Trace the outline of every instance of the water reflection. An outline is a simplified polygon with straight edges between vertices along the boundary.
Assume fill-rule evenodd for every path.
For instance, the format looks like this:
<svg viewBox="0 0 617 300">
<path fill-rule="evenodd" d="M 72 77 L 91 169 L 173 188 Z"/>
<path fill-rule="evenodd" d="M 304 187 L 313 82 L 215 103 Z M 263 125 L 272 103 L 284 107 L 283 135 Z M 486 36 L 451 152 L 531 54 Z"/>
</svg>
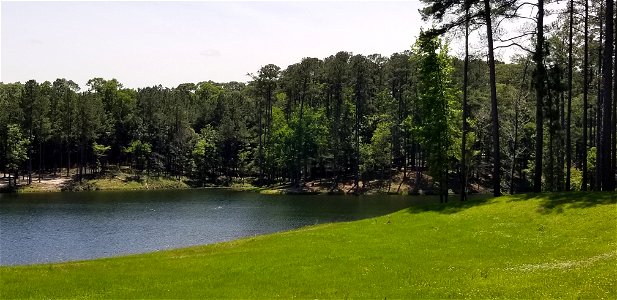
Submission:
<svg viewBox="0 0 617 300">
<path fill-rule="evenodd" d="M 255 193 L 243 193 L 221 190 L 187 190 L 175 191 L 97 192 L 32 194 L 18 195 L 0 194 L 0 265 L 9 265 L 53 262 L 94 258 L 144 252 L 231 240 L 243 237 L 291 229 L 325 222 L 346 221 L 381 215 L 407 207 L 410 202 L 410 197 L 394 196 L 364 197 L 342 196 L 268 196 Z"/>
</svg>

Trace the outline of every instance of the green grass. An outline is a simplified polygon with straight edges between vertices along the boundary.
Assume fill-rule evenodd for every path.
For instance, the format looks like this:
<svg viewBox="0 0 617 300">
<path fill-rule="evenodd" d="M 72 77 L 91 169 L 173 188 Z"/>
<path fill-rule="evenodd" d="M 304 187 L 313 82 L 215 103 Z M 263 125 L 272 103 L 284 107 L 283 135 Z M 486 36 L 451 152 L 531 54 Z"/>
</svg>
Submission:
<svg viewBox="0 0 617 300">
<path fill-rule="evenodd" d="M 419 204 L 387 216 L 346 223 L 318 225 L 297 230 L 218 244 L 139 255 L 68 263 L 0 268 L 0 298 L 295 298 L 594 298 L 617 299 L 617 196 L 613 193 L 572 193 L 534 196 L 513 196 L 472 200 L 465 204 Z"/>
<path fill-rule="evenodd" d="M 189 186 L 184 182 L 169 178 L 143 176 L 139 178 L 135 178 L 125 175 L 87 180 L 82 183 L 75 183 L 71 190 L 145 190 L 152 189 L 150 190 L 173 189 L 185 189 Z"/>
</svg>

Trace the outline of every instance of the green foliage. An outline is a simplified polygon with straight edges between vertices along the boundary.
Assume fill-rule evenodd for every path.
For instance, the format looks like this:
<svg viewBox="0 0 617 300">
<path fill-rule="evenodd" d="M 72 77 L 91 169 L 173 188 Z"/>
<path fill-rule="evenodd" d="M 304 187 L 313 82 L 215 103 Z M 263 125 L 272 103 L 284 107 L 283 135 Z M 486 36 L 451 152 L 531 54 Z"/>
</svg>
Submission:
<svg viewBox="0 0 617 300">
<path fill-rule="evenodd" d="M 103 166 L 103 161 L 108 154 L 108 152 L 111 148 L 111 146 L 106 146 L 93 141 L 92 146 L 92 151 L 96 158 L 96 166 L 97 170 L 101 170 Z"/>
<path fill-rule="evenodd" d="M 7 125 L 15 123 L 29 140 L 27 163 L 18 164 L 19 172 L 39 168 L 56 173 L 62 168 L 100 169 L 106 163 L 121 167 L 126 164 L 154 175 L 172 176 L 179 180 L 187 177 L 196 183 L 208 181 L 225 184 L 238 180 L 265 183 L 290 183 L 297 187 L 304 182 L 328 178 L 332 184 L 352 180 L 361 172 L 364 181 L 405 173 L 407 180 L 411 170 L 427 171 L 435 183 L 452 180 L 460 162 L 466 161 L 471 182 L 478 183 L 480 191 L 491 176 L 493 144 L 488 68 L 484 59 L 471 57 L 468 68 L 468 131 L 465 157 L 461 157 L 461 87 L 463 83 L 463 60 L 448 56 L 446 47 L 437 40 L 423 37 L 409 50 L 386 57 L 378 54 L 360 55 L 342 51 L 323 59 L 308 57 L 284 69 L 272 64 L 262 66 L 248 83 L 233 82 L 219 83 L 208 81 L 181 84 L 176 87 L 155 86 L 135 89 L 125 87 L 116 79 L 92 78 L 83 91 L 72 80 L 60 79 L 51 82 L 0 83 L 0 153 L 7 153 Z M 497 89 L 503 173 L 516 192 L 529 191 L 535 135 L 531 56 L 514 56 L 511 63 L 496 63 Z M 551 147 L 545 147 L 544 156 L 553 156 L 550 184 L 563 186 L 564 169 L 561 162 L 565 156 L 559 99 L 563 91 L 565 63 L 563 30 L 558 30 L 547 45 L 552 51 L 545 57 L 549 68 L 546 105 L 550 128 L 545 136 L 552 135 Z M 580 168 L 582 156 L 582 82 L 581 66 L 575 66 L 572 123 L 573 166 Z M 451 21 L 450 25 L 461 26 L 463 3 L 427 1 L 426 16 L 438 22 Z M 136 149 L 126 152 L 135 141 L 150 146 L 147 155 Z M 474 20 L 481 17 L 481 7 L 470 3 Z M 0 155 L 0 166 L 7 172 L 7 155 Z M 94 144 L 111 147 L 102 156 Z M 441 18 L 452 12 L 455 19 Z M 595 174 L 594 161 L 588 175 Z M 595 83 L 590 101 L 595 101 Z M 594 141 L 587 141 L 588 148 L 596 145 Z"/>
<path fill-rule="evenodd" d="M 380 171 L 389 170 L 391 162 L 392 140 L 392 123 L 385 118 L 385 120 L 378 122 L 377 126 L 371 138 L 370 143 L 361 145 L 361 172 L 366 175 Z"/>
<path fill-rule="evenodd" d="M 267 153 L 266 158 L 267 164 L 278 170 L 284 171 L 287 167 L 292 165 L 295 152 L 294 141 L 294 129 L 286 121 L 282 109 L 274 106 L 272 113 L 272 139 L 271 137 L 272 146 Z"/>
<path fill-rule="evenodd" d="M 573 167 L 571 169 L 571 175 L 570 190 L 575 191 L 580 191 L 582 186 L 582 171 L 577 168 Z"/>
<path fill-rule="evenodd" d="M 6 155 L 6 167 L 11 171 L 15 172 L 20 166 L 22 162 L 28 158 L 27 154 L 28 147 L 30 144 L 30 140 L 22 134 L 21 130 L 19 126 L 15 124 L 10 124 L 7 126 Z"/>
<path fill-rule="evenodd" d="M 215 129 L 208 125 L 207 127 L 202 128 L 200 133 L 197 137 L 192 153 L 193 160 L 195 164 L 194 176 L 203 182 L 214 179 L 216 174 L 216 167 L 220 156 L 218 151 L 217 144 L 220 138 Z"/>
<path fill-rule="evenodd" d="M 133 140 L 128 146 L 123 149 L 123 153 L 129 154 L 132 159 L 133 163 L 136 167 L 140 171 L 147 167 L 148 159 L 152 151 L 152 147 L 149 143 L 138 140 Z"/>
<path fill-rule="evenodd" d="M 93 152 L 97 157 L 104 157 L 111 148 L 110 146 L 107 146 L 93 142 L 92 146 Z M 130 150 L 126 152 L 131 152 L 134 150 Z M 134 147 L 133 145 L 130 147 Z"/>
<path fill-rule="evenodd" d="M 588 170 L 590 173 L 594 173 L 596 169 L 597 155 L 596 157 L 597 151 L 596 147 L 591 147 L 587 152 L 587 158 Z"/>
<path fill-rule="evenodd" d="M 439 185 L 442 192 L 447 191 L 446 187 L 448 174 L 448 167 L 451 158 L 456 156 L 458 140 L 460 119 L 459 100 L 458 94 L 451 84 L 451 74 L 452 70 L 451 61 L 447 53 L 447 47 L 437 39 L 424 36 L 417 41 L 415 51 L 419 65 L 418 99 L 419 113 L 422 119 L 415 123 L 415 131 L 424 150 L 428 156 L 429 173 Z"/>
</svg>

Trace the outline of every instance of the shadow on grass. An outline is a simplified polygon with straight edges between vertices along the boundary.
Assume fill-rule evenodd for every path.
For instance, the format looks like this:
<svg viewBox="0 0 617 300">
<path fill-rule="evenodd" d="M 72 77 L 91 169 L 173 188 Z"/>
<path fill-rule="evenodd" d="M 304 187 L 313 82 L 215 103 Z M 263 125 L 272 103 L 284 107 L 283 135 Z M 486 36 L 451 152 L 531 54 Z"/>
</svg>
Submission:
<svg viewBox="0 0 617 300">
<path fill-rule="evenodd" d="M 491 195 L 483 194 L 479 194 L 475 195 L 471 195 L 467 200 L 463 202 L 459 200 L 459 195 L 451 195 L 449 198 L 448 203 L 439 203 L 439 196 L 432 196 L 418 197 L 405 211 L 411 214 L 414 214 L 426 212 L 435 212 L 445 214 L 454 214 L 473 207 L 489 204 L 495 198 Z"/>
<path fill-rule="evenodd" d="M 540 199 L 537 211 L 542 214 L 561 213 L 566 209 L 582 209 L 602 205 L 617 204 L 617 193 L 613 192 L 558 192 L 554 193 L 521 194 L 506 196 L 508 202 L 517 201 L 527 201 L 536 199 Z M 490 195 L 474 195 L 464 202 L 459 201 L 458 196 L 450 196 L 449 203 L 439 203 L 439 198 L 435 196 L 419 197 L 405 211 L 411 214 L 415 214 L 425 212 L 435 212 L 445 214 L 452 214 L 460 212 L 473 207 L 490 204 L 494 198 Z"/>
<path fill-rule="evenodd" d="M 580 209 L 592 207 L 599 205 L 608 205 L 617 203 L 617 193 L 613 192 L 557 192 L 553 193 L 525 194 L 511 196 L 511 201 L 522 201 L 534 198 L 540 198 L 541 200 L 537 211 L 543 214 L 558 213 L 562 213 L 566 209 Z"/>
</svg>

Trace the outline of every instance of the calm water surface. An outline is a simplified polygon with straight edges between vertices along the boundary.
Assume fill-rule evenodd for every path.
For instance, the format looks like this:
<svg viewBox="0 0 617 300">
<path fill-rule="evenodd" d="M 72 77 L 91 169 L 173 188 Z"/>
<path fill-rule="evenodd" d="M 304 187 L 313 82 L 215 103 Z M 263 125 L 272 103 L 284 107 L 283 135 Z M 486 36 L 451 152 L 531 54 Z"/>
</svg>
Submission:
<svg viewBox="0 0 617 300">
<path fill-rule="evenodd" d="M 400 196 L 378 196 L 364 197 L 342 196 L 273 196 L 221 190 L 183 190 L 173 191 L 96 192 L 28 194 L 23 195 L 0 194 L 0 265 L 15 265 L 87 259 L 145 252 L 232 240 L 243 237 L 291 229 L 319 223 L 354 220 L 386 214 L 409 206 L 411 198 Z"/>
</svg>

